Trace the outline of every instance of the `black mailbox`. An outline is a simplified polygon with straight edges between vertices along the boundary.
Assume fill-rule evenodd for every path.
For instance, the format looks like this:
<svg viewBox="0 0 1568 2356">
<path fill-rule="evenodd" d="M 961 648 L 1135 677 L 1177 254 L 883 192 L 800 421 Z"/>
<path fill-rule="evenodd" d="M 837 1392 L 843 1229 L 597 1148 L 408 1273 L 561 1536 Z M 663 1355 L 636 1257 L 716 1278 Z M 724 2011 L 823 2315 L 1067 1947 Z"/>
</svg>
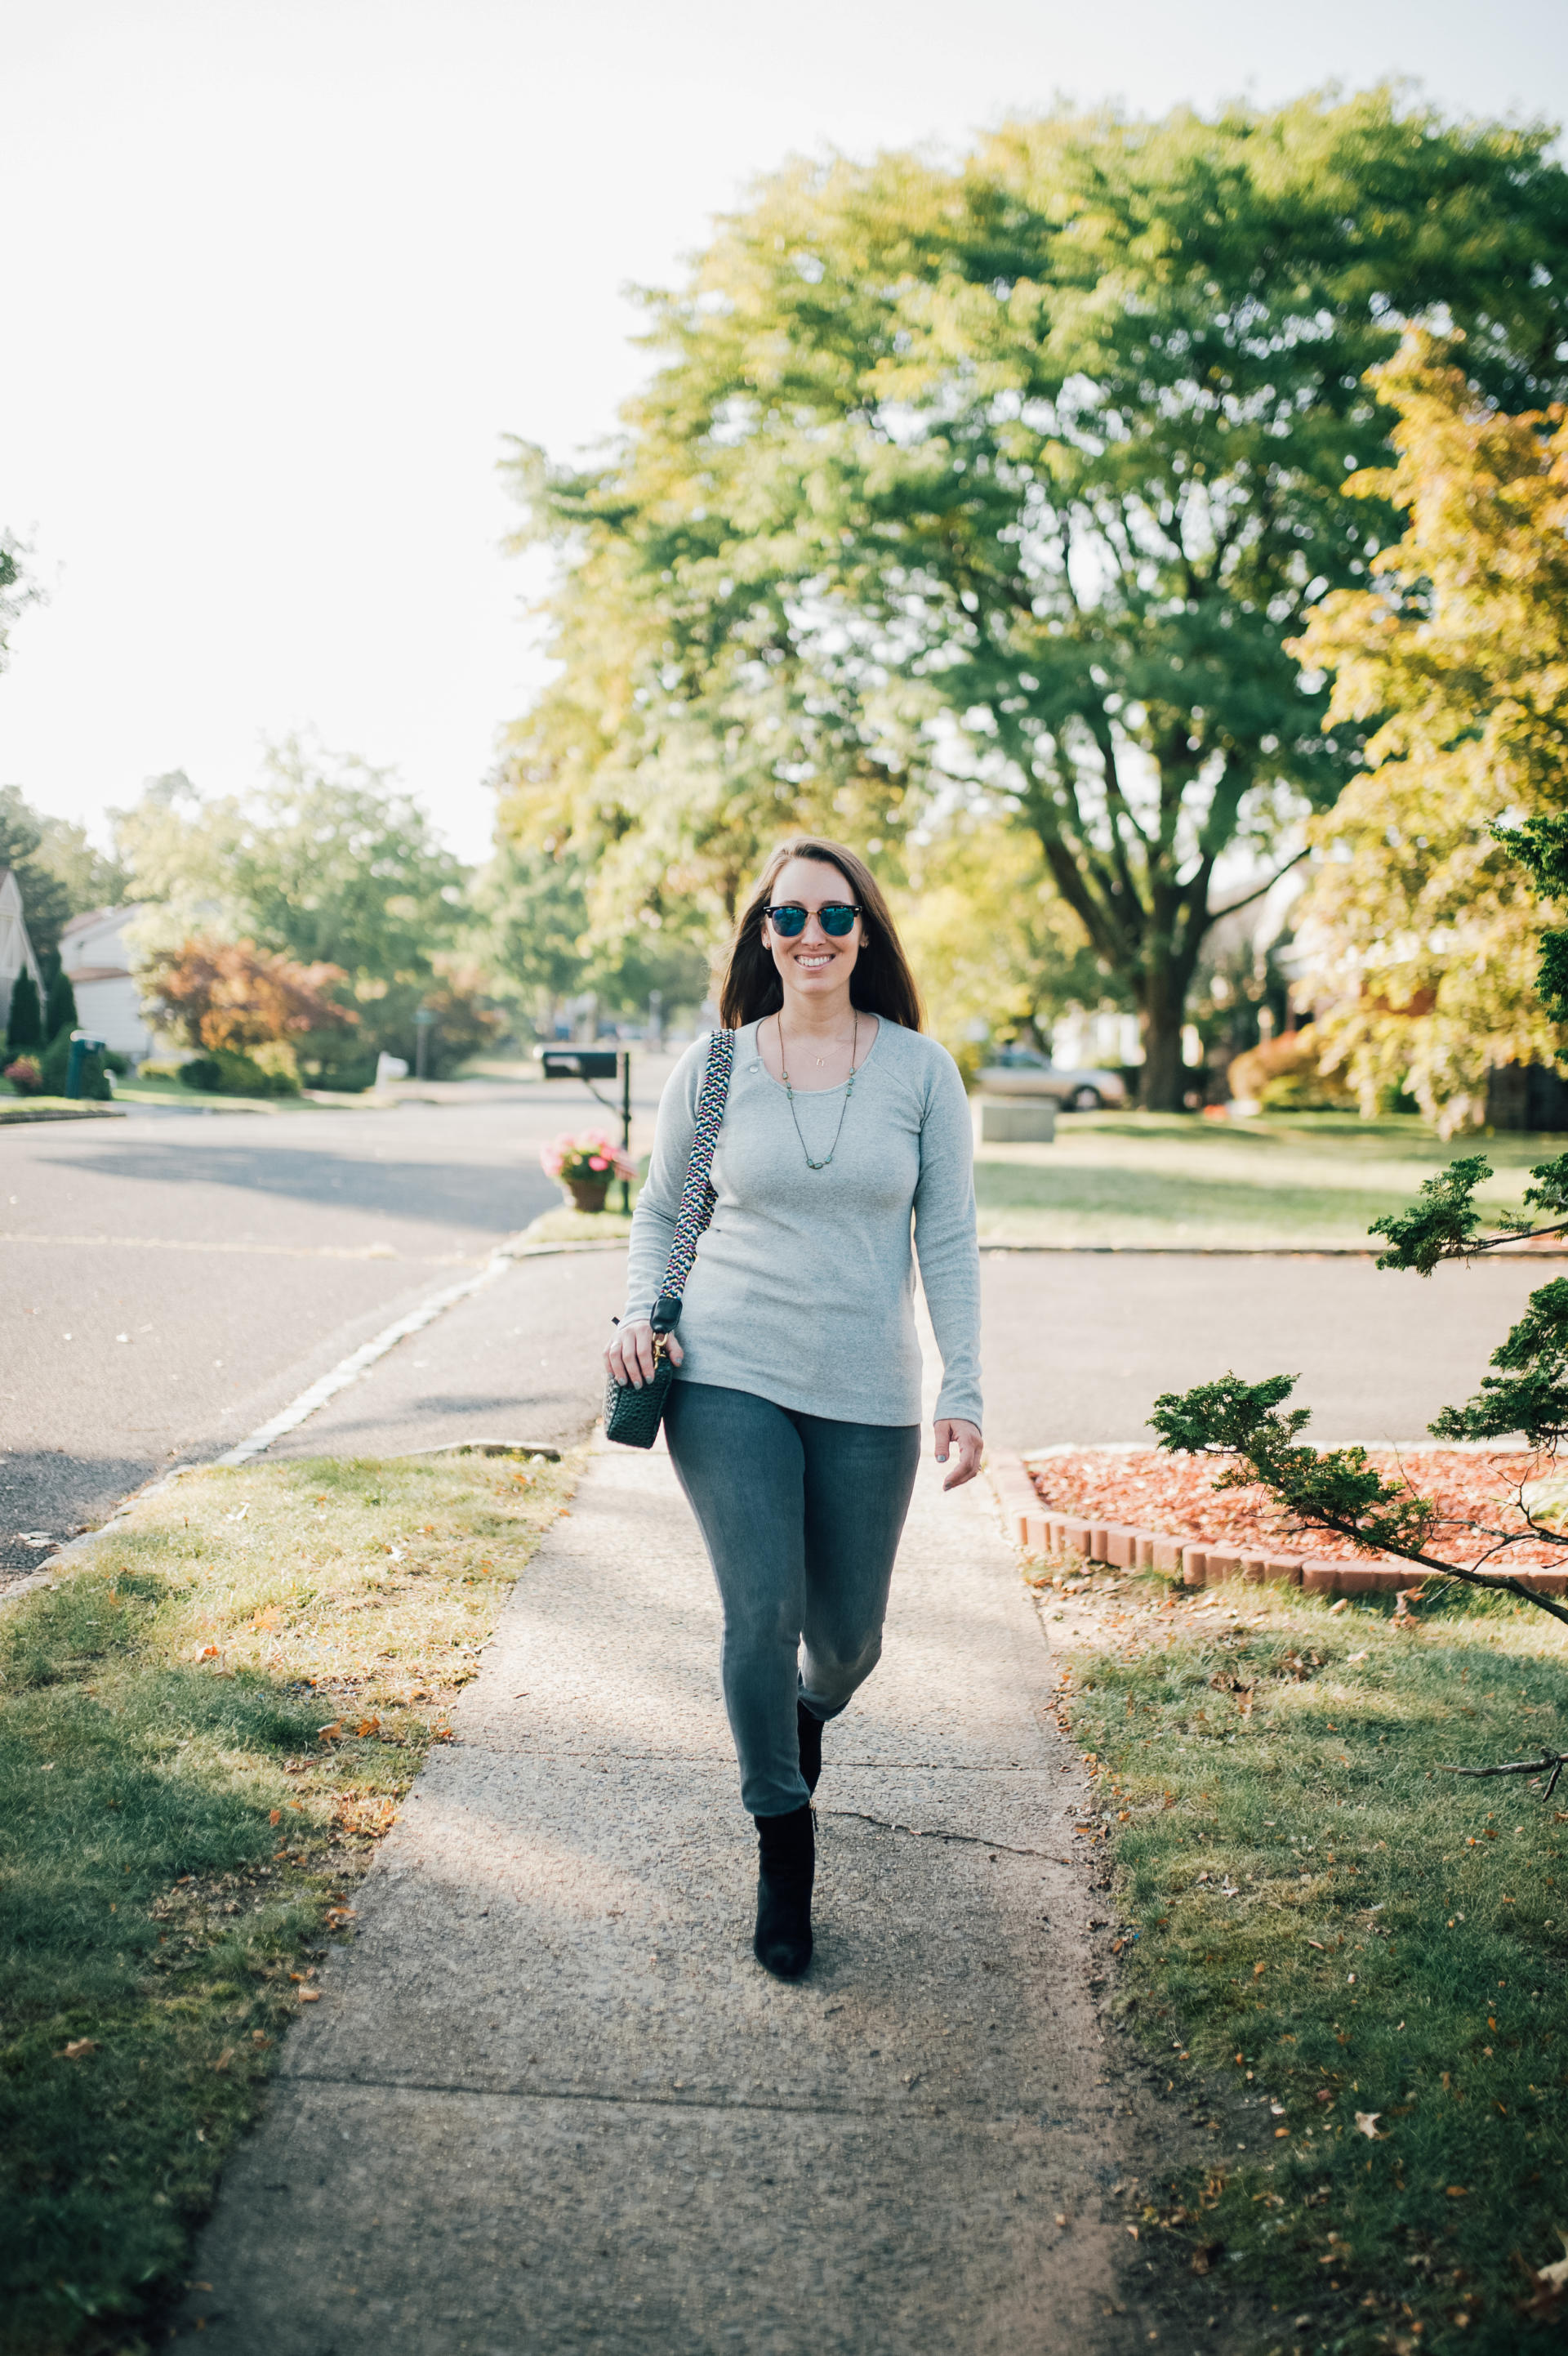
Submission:
<svg viewBox="0 0 1568 2356">
<path fill-rule="evenodd" d="M 561 1046 L 542 1048 L 539 1052 L 545 1079 L 571 1078 L 602 1079 L 617 1077 L 620 1070 L 620 1057 L 618 1050 Z"/>
</svg>

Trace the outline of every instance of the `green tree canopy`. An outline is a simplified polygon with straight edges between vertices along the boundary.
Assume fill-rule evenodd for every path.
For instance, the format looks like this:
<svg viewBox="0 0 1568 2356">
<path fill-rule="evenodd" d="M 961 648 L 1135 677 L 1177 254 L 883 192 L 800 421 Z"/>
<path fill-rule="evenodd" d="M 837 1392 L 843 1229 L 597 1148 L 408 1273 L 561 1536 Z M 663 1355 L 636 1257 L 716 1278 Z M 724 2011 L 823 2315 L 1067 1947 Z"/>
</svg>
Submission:
<svg viewBox="0 0 1568 2356">
<path fill-rule="evenodd" d="M 1360 581 L 1388 527 L 1381 509 L 1339 496 L 1347 472 L 1382 461 L 1388 424 L 1362 381 L 1413 317 L 1438 316 L 1468 334 L 1471 372 L 1487 396 L 1519 408 L 1556 394 L 1565 380 L 1568 183 L 1543 129 L 1449 124 L 1376 93 L 1157 122 L 1067 114 L 1008 126 L 952 171 L 908 155 L 791 167 L 726 223 L 681 292 L 648 298 L 660 366 L 604 466 L 570 474 L 521 449 L 513 472 L 534 536 L 556 539 L 570 562 L 553 607 L 560 675 L 512 738 L 502 821 L 525 839 L 563 834 L 595 861 L 598 894 L 680 919 L 694 905 L 722 914 L 763 850 L 788 824 L 826 822 L 874 844 L 897 834 L 926 796 L 997 796 L 1040 849 L 1089 944 L 1141 1010 L 1150 1104 L 1179 1102 L 1182 1012 L 1227 853 L 1275 851 L 1307 809 L 1332 803 L 1360 751 L 1355 725 L 1322 732 L 1325 691 L 1304 681 L 1285 644 L 1325 592 Z"/>
<path fill-rule="evenodd" d="M 117 814 L 116 841 L 138 898 L 155 905 L 141 929 L 143 954 L 149 958 L 195 938 L 245 942 L 307 966 L 334 965 L 346 973 L 345 995 L 360 1013 L 359 1055 L 382 1047 L 412 1057 L 414 1047 L 413 1012 L 434 984 L 438 966 L 468 924 L 467 871 L 441 843 L 423 809 L 380 773 L 353 756 L 330 756 L 292 739 L 270 751 L 261 788 L 251 795 L 204 798 L 181 772 L 153 781 L 134 809 Z"/>
<path fill-rule="evenodd" d="M 323 755 L 293 737 L 267 753 L 263 785 L 255 794 L 204 799 L 180 772 L 152 784 L 137 807 L 117 815 L 117 842 L 140 897 L 178 909 L 183 916 L 229 918 L 240 935 L 304 963 L 335 962 L 352 975 L 386 980 L 429 972 L 432 955 L 453 939 L 464 926 L 466 870 L 440 842 L 423 808 L 357 757 Z"/>
<path fill-rule="evenodd" d="M 10 532 L 0 531 L 0 672 L 8 668 L 10 626 L 29 603 L 37 602 L 42 593 L 27 576 L 23 561 L 29 552 Z"/>
<path fill-rule="evenodd" d="M 660 991 L 666 1010 L 700 1005 L 709 988 L 706 957 L 687 932 L 665 928 L 654 910 L 595 933 L 590 905 L 592 879 L 577 853 L 520 843 L 503 835 L 475 891 L 475 908 L 487 926 L 487 951 L 497 991 L 515 1001 L 529 1023 L 541 1024 L 558 999 L 592 991 L 605 1011 L 629 1015 L 645 1009 L 651 991 Z"/>
<path fill-rule="evenodd" d="M 62 927 L 74 916 L 121 903 L 126 879 L 114 862 L 94 849 L 82 828 L 67 821 L 44 816 L 29 805 L 17 787 L 0 787 L 0 873 L 10 867 L 16 871 L 29 937 L 42 964 L 57 954 Z"/>
</svg>

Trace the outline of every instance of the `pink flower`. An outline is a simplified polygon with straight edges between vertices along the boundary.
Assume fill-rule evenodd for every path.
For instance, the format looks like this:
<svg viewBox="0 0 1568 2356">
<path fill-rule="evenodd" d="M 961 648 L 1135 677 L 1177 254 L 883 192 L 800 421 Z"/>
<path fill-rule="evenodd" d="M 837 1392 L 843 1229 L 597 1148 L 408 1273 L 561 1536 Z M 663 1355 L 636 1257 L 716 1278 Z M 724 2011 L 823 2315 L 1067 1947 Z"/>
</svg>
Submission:
<svg viewBox="0 0 1568 2356">
<path fill-rule="evenodd" d="M 594 1155 L 590 1157 L 589 1167 L 595 1172 L 600 1172 L 607 1169 L 610 1165 L 604 1157 L 601 1155 Z"/>
</svg>

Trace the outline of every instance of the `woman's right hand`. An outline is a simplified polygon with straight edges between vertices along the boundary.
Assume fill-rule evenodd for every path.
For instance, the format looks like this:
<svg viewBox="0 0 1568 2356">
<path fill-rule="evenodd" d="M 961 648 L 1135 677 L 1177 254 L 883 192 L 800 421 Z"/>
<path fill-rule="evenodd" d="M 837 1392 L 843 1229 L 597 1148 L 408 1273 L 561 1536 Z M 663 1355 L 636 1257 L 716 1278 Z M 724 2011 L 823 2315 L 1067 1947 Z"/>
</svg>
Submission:
<svg viewBox="0 0 1568 2356">
<path fill-rule="evenodd" d="M 608 1373 L 617 1381 L 636 1387 L 652 1379 L 656 1366 L 654 1330 L 648 1319 L 638 1319 L 621 1325 L 603 1355 Z M 673 1334 L 665 1336 L 665 1351 L 673 1365 L 680 1365 L 683 1355 L 681 1346 Z"/>
</svg>

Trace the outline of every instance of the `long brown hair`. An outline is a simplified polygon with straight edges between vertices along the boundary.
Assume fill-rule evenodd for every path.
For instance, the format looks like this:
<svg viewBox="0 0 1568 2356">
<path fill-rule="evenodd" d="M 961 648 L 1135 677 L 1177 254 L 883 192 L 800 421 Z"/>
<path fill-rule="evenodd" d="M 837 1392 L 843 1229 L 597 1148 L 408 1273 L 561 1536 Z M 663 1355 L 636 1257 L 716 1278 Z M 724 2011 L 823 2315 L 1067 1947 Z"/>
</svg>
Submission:
<svg viewBox="0 0 1568 2356">
<path fill-rule="evenodd" d="M 780 1010 L 784 991 L 773 958 L 762 938 L 763 919 L 779 874 L 792 860 L 802 859 L 829 862 L 842 874 L 859 910 L 866 937 L 849 980 L 852 1005 L 915 1032 L 923 1029 L 923 1012 L 919 990 L 901 943 L 887 902 L 870 870 L 858 855 L 839 843 L 823 838 L 797 837 L 785 841 L 773 852 L 737 925 L 720 990 L 720 1021 L 732 1030 Z"/>
</svg>

